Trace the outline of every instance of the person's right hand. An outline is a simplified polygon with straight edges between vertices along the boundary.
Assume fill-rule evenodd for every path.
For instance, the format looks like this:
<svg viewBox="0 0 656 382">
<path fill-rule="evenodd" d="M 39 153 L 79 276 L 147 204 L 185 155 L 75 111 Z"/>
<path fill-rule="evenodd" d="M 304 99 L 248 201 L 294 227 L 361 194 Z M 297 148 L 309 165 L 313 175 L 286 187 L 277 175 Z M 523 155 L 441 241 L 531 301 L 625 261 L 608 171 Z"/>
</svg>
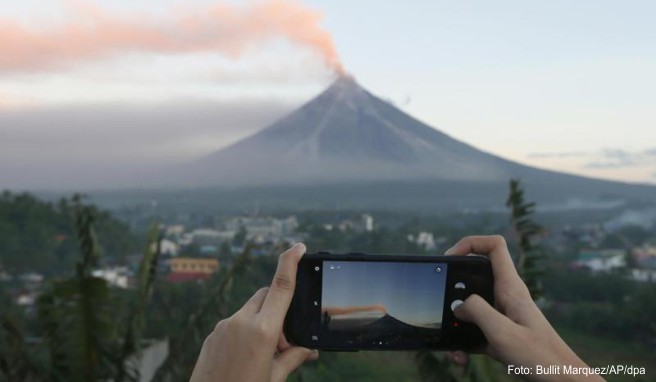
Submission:
<svg viewBox="0 0 656 382">
<path fill-rule="evenodd" d="M 534 374 L 524 376 L 532 380 L 566 380 L 568 375 L 535 375 L 536 365 L 547 367 L 551 365 L 561 365 L 570 365 L 577 367 L 588 367 L 559 336 L 533 301 L 526 286 L 519 276 L 513 263 L 504 238 L 498 236 L 470 236 L 462 239 L 444 254 L 449 255 L 466 255 L 471 253 L 488 256 L 491 262 L 494 278 L 494 288 L 495 308 L 478 295 L 470 295 L 454 312 L 455 316 L 461 320 L 474 323 L 481 329 L 488 341 L 488 345 L 485 350 L 488 355 L 506 365 L 530 367 Z M 453 362 L 463 365 L 467 363 L 467 354 L 459 351 L 449 354 Z M 581 375 L 570 375 L 569 377 L 581 379 Z M 602 380 L 598 375 L 590 378 Z"/>
</svg>

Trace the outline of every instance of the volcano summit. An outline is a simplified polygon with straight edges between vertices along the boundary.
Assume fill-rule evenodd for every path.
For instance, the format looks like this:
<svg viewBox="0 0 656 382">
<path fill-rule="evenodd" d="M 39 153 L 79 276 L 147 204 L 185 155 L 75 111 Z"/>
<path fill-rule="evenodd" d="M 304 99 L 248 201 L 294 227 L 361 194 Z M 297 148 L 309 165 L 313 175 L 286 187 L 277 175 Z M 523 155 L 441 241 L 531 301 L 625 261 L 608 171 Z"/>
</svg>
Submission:
<svg viewBox="0 0 656 382">
<path fill-rule="evenodd" d="M 181 183 L 193 187 L 220 187 L 250 189 L 294 186 L 296 195 L 307 200 L 313 191 L 301 187 L 312 187 L 324 193 L 326 203 L 333 199 L 345 200 L 356 194 L 368 200 L 376 199 L 384 206 L 391 197 L 396 204 L 400 195 L 422 199 L 447 196 L 451 199 L 469 196 L 470 203 L 485 204 L 484 199 L 503 201 L 510 177 L 521 177 L 536 200 L 562 201 L 567 198 L 600 199 L 634 197 L 651 200 L 656 194 L 656 187 L 599 180 L 530 167 L 489 154 L 451 137 L 421 122 L 365 90 L 350 76 L 340 76 L 330 87 L 295 111 L 251 136 L 185 166 Z"/>
<path fill-rule="evenodd" d="M 352 77 L 342 76 L 321 94 L 295 111 L 261 131 L 224 149 L 218 151 L 194 163 L 192 173 L 198 174 L 197 182 L 208 184 L 262 185 L 283 182 L 297 184 L 384 180 L 425 180 L 429 179 L 490 181 L 507 178 L 522 171 L 522 166 L 480 151 L 420 122 L 362 88 Z"/>
</svg>

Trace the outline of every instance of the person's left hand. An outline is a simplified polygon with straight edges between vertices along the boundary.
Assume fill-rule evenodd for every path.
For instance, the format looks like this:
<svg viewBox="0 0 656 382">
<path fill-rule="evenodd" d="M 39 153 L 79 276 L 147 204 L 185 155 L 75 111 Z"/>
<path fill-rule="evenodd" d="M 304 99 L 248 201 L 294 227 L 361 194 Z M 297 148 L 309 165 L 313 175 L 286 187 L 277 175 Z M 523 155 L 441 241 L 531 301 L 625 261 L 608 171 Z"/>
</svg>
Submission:
<svg viewBox="0 0 656 382">
<path fill-rule="evenodd" d="M 298 243 L 280 255 L 276 272 L 270 287 L 258 290 L 242 308 L 230 317 L 219 322 L 212 333 L 206 338 L 189 382 L 211 382 L 215 381 L 228 382 L 283 382 L 289 374 L 307 360 L 316 360 L 319 352 L 302 347 L 292 346 L 286 340 L 282 331 L 284 319 L 292 299 L 295 287 L 297 265 L 307 248 L 302 243 Z"/>
</svg>

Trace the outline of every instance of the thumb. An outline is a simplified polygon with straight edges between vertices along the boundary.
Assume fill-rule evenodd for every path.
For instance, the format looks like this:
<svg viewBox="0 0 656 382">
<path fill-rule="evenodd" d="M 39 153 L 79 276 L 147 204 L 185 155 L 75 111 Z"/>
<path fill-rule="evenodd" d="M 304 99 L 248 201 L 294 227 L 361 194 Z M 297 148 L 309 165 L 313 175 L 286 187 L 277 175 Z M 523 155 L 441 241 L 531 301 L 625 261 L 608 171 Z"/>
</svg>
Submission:
<svg viewBox="0 0 656 382">
<path fill-rule="evenodd" d="M 318 359 L 319 354 L 317 350 L 313 350 L 302 347 L 292 347 L 279 354 L 274 362 L 272 373 L 272 382 L 283 382 L 289 374 L 303 364 L 305 361 Z"/>
<path fill-rule="evenodd" d="M 512 329 L 516 324 L 507 317 L 499 312 L 480 296 L 473 294 L 466 299 L 464 303 L 458 306 L 454 311 L 454 315 L 461 320 L 473 323 L 479 327 L 483 332 L 489 343 L 494 343 L 498 341 L 500 336 Z"/>
</svg>

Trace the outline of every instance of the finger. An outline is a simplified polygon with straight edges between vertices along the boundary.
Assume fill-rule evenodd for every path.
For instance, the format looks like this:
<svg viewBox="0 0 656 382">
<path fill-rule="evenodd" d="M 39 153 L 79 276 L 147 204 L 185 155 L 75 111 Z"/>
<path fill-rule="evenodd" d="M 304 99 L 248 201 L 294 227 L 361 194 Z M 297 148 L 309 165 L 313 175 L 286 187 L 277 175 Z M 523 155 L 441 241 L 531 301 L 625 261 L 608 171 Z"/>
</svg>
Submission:
<svg viewBox="0 0 656 382">
<path fill-rule="evenodd" d="M 265 298 L 268 292 L 269 287 L 265 287 L 258 290 L 244 305 L 239 311 L 238 313 L 250 315 L 253 315 L 260 311 Z"/>
<path fill-rule="evenodd" d="M 501 280 L 512 281 L 519 278 L 506 244 L 505 238 L 499 235 L 494 235 L 490 236 L 471 236 L 465 237 L 448 250 L 446 251 L 445 255 L 466 255 L 471 253 L 487 256 L 492 264 L 493 273 L 496 280 Z"/>
<path fill-rule="evenodd" d="M 284 333 L 281 332 L 278 343 L 277 348 L 278 352 L 283 352 L 290 348 L 291 346 L 291 344 L 287 341 L 285 336 Z"/>
<path fill-rule="evenodd" d="M 305 244 L 297 243 L 289 249 L 281 254 L 278 261 L 278 266 L 271 285 L 262 306 L 260 312 L 270 323 L 276 327 L 282 327 L 283 322 L 293 296 L 296 281 L 297 265 L 306 250 Z"/>
<path fill-rule="evenodd" d="M 277 382 L 285 380 L 289 374 L 300 366 L 306 361 L 314 360 L 318 359 L 319 354 L 317 350 L 313 350 L 302 347 L 292 347 L 284 352 L 280 353 L 274 362 L 272 373 L 272 380 Z"/>
<path fill-rule="evenodd" d="M 463 304 L 460 304 L 454 311 L 454 315 L 461 320 L 474 323 L 482 330 L 489 343 L 496 343 L 503 339 L 511 330 L 518 325 L 499 312 L 480 296 L 473 294 L 468 297 Z"/>
<path fill-rule="evenodd" d="M 466 366 L 468 362 L 468 354 L 462 351 L 450 351 L 448 352 L 447 353 L 447 358 L 453 363 L 459 366 Z"/>
</svg>

